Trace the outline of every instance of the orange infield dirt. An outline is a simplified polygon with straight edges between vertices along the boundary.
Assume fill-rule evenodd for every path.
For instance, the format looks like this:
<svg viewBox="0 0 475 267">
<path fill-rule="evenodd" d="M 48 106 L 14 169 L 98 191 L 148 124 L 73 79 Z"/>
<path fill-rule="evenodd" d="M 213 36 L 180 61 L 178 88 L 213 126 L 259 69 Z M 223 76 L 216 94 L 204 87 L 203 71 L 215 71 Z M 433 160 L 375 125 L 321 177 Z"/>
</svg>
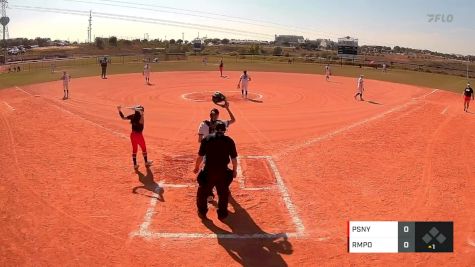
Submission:
<svg viewBox="0 0 475 267">
<path fill-rule="evenodd" d="M 475 156 L 475 114 L 463 112 L 462 96 L 432 89 L 370 80 L 366 81 L 365 103 L 353 100 L 357 79 L 334 77 L 328 83 L 322 75 L 274 73 L 250 73 L 253 79 L 249 87 L 251 100 L 242 100 L 236 88 L 240 72 L 227 72 L 228 78 L 219 78 L 216 72 L 166 72 L 152 74 L 152 86 L 145 85 L 140 74 L 115 75 L 106 80 L 95 77 L 73 79 L 70 85 L 70 100 L 62 101 L 62 81 L 0 90 L 0 205 L 1 209 L 0 248 L 0 266 L 152 265 L 157 266 L 344 266 L 353 265 L 376 266 L 475 266 L 475 172 L 472 161 Z M 209 100 L 210 93 L 217 90 L 227 94 L 237 121 L 227 132 L 236 141 L 240 158 L 240 174 L 233 184 L 229 219 L 224 223 L 217 220 L 215 208 L 210 208 L 209 216 L 212 222 L 204 223 L 197 217 L 195 205 L 196 184 L 192 170 L 198 148 L 196 128 L 214 106 Z M 348 220 L 454 221 L 454 253 L 347 254 L 347 224 Z M 143 159 L 138 157 L 141 167 L 137 174 L 132 169 L 129 124 L 119 118 L 116 108 L 119 104 L 127 106 L 141 103 L 145 108 L 145 136 L 150 158 L 156 162 L 148 173 L 143 166 Z M 221 119 L 230 118 L 221 108 Z M 155 190 L 159 183 L 164 191 Z"/>
</svg>

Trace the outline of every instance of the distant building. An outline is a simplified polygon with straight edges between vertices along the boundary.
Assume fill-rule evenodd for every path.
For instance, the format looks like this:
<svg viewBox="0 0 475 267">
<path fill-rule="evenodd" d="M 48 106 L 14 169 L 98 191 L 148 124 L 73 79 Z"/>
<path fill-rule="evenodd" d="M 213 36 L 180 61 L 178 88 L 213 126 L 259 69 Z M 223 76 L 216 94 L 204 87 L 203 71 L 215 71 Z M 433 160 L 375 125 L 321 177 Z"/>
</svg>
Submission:
<svg viewBox="0 0 475 267">
<path fill-rule="evenodd" d="M 297 46 L 297 45 L 305 43 L 305 40 L 303 36 L 289 35 L 275 35 L 275 45 L 281 45 L 288 44 L 291 46 Z"/>
<path fill-rule="evenodd" d="M 331 48 L 332 41 L 328 39 L 317 39 L 321 41 L 320 42 L 319 48 L 322 49 L 327 49 Z"/>
<path fill-rule="evenodd" d="M 268 41 L 252 40 L 244 39 L 246 40 L 236 39 L 231 39 L 230 42 L 230 44 L 266 44 L 270 43 Z"/>
</svg>

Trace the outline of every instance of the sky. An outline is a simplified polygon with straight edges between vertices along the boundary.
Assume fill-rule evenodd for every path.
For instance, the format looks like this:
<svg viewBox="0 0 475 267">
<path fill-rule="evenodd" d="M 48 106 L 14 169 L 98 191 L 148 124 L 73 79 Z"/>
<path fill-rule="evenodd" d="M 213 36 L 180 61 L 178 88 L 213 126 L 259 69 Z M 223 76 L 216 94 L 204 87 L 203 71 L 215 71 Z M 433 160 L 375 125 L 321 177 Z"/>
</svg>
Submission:
<svg viewBox="0 0 475 267">
<path fill-rule="evenodd" d="M 148 39 L 180 39 L 191 40 L 197 37 L 264 40 L 273 41 L 275 34 L 303 35 L 306 39 L 322 38 L 336 40 L 340 37 L 349 36 L 359 39 L 359 45 L 370 45 L 399 46 L 466 55 L 475 55 L 475 0 L 338 0 L 241 0 L 237 1 L 223 0 L 149 0 L 145 1 L 135 0 L 8 0 L 7 16 L 11 18 L 8 26 L 10 38 L 24 37 L 29 38 L 41 37 L 82 42 L 87 40 L 87 34 L 89 11 L 92 11 L 92 37 L 115 37 L 129 39 L 143 38 L 148 35 Z"/>
</svg>

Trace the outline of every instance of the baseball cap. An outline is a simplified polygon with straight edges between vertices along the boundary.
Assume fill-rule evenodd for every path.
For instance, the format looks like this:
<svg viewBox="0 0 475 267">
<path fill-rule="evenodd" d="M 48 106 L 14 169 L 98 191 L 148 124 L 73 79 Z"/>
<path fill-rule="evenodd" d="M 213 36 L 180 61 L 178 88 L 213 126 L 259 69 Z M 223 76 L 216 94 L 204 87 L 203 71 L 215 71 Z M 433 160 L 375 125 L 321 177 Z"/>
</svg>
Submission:
<svg viewBox="0 0 475 267">
<path fill-rule="evenodd" d="M 219 110 L 215 108 L 214 108 L 210 111 L 210 115 L 211 114 L 215 113 L 213 114 L 219 114 Z"/>
</svg>

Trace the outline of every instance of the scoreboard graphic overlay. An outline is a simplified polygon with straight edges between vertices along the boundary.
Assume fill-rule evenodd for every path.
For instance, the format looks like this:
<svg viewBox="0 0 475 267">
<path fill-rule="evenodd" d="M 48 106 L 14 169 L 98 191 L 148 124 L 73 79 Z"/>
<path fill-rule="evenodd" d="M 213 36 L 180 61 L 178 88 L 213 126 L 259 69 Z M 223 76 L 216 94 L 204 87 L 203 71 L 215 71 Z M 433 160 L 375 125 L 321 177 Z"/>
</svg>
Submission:
<svg viewBox="0 0 475 267">
<path fill-rule="evenodd" d="M 388 253 L 411 252 L 453 252 L 453 222 L 430 222 L 390 221 L 348 221 L 348 253 Z"/>
</svg>

